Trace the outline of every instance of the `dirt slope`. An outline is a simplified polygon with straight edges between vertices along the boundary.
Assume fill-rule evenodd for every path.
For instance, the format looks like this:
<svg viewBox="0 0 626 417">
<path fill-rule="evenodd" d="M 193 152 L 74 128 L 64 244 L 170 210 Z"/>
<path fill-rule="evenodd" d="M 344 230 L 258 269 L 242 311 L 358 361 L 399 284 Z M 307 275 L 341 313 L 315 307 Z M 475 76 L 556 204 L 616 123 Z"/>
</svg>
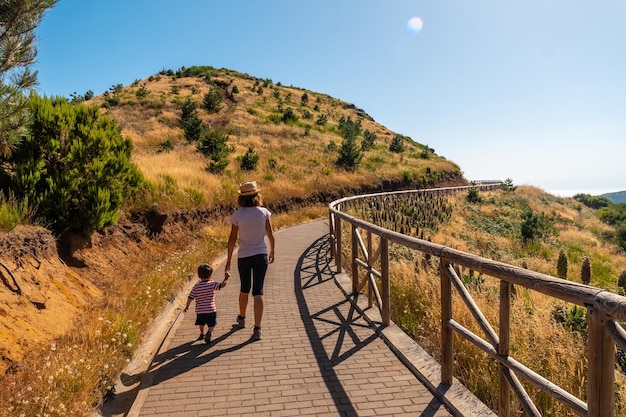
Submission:
<svg viewBox="0 0 626 417">
<path fill-rule="evenodd" d="M 107 290 L 107 282 L 121 277 L 129 277 L 139 273 L 146 264 L 172 248 L 185 244 L 184 233 L 175 233 L 176 227 L 168 227 L 169 232 L 177 234 L 176 240 L 164 232 L 156 239 L 150 239 L 150 227 L 142 217 L 134 222 L 125 219 L 105 233 L 95 234 L 89 239 L 69 235 L 58 241 L 47 229 L 35 227 L 19 227 L 7 233 L 0 233 L 0 374 L 16 365 L 30 348 L 74 329 L 75 320 L 80 311 L 100 301 L 102 293 Z"/>
</svg>

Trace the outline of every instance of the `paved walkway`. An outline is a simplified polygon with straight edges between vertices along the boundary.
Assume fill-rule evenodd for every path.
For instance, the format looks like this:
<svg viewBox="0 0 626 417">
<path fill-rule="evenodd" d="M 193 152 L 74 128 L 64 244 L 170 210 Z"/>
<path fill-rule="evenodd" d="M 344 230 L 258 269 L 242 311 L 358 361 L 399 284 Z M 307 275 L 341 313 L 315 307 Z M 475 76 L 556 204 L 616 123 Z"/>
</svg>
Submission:
<svg viewBox="0 0 626 417">
<path fill-rule="evenodd" d="M 338 286 L 329 252 L 327 221 L 316 221 L 276 232 L 276 261 L 269 267 L 265 290 L 266 304 L 263 320 L 263 340 L 251 342 L 253 318 L 251 301 L 248 308 L 246 329 L 237 329 L 234 325 L 237 313 L 238 273 L 234 269 L 229 285 L 217 294 L 218 320 L 211 346 L 196 340 L 198 334 L 193 311 L 179 316 L 148 369 L 143 373 L 132 395 L 120 395 L 133 404 L 123 412 L 102 411 L 105 416 L 340 416 L 451 416 L 450 412 L 390 349 L 381 336 L 347 298 Z M 219 282 L 223 277 L 223 263 L 216 263 L 215 277 Z"/>
</svg>

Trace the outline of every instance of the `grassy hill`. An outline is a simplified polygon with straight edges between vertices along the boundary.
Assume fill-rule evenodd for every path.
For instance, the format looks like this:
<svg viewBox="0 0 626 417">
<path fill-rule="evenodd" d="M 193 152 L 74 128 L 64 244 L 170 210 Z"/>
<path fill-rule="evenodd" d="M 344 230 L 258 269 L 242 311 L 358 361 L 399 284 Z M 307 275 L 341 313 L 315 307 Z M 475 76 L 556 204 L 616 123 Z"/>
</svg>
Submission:
<svg viewBox="0 0 626 417">
<path fill-rule="evenodd" d="M 327 95 L 228 70 L 209 67 L 195 67 L 176 71 L 166 70 L 125 87 L 115 85 L 104 95 L 93 98 L 86 103 L 101 106 L 121 127 L 123 135 L 131 137 L 134 144 L 133 159 L 152 186 L 151 195 L 135 204 L 149 205 L 154 199 L 163 209 L 176 208 L 209 207 L 233 203 L 239 182 L 253 179 L 258 182 L 268 203 L 308 198 L 321 193 L 338 195 L 346 190 L 379 189 L 386 184 L 405 187 L 423 187 L 441 183 L 463 184 L 464 180 L 459 167 L 436 153 L 426 145 L 407 139 L 405 152 L 395 153 L 388 149 L 396 133 L 379 124 L 362 109 Z M 223 129 L 228 135 L 228 142 L 235 149 L 223 174 L 207 172 L 210 160 L 198 151 L 196 144 L 185 139 L 181 124 L 181 107 L 188 98 L 198 105 L 198 115 L 207 127 Z M 373 148 L 365 152 L 361 164 L 352 172 L 336 166 L 342 139 L 339 126 L 341 118 L 361 123 L 362 130 L 377 135 Z M 259 157 L 257 168 L 251 171 L 242 170 L 238 161 L 251 148 Z M 223 98 L 216 113 L 203 108 L 204 97 L 212 91 L 217 91 Z"/>
</svg>

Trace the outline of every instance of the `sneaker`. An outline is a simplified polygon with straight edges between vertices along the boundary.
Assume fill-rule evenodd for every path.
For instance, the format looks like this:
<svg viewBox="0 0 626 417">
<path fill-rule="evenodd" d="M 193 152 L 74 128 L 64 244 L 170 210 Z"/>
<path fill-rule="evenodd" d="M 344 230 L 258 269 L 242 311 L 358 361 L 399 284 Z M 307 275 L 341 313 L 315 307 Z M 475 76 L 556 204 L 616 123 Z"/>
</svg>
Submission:
<svg viewBox="0 0 626 417">
<path fill-rule="evenodd" d="M 255 325 L 254 330 L 252 336 L 252 340 L 261 340 L 262 336 L 262 330 L 260 327 L 256 327 Z"/>
<path fill-rule="evenodd" d="M 238 315 L 237 318 L 237 323 L 240 329 L 241 328 L 245 328 L 245 317 Z"/>
<path fill-rule="evenodd" d="M 205 336 L 205 335 L 201 333 L 197 339 L 195 340 L 203 340 Z"/>
<path fill-rule="evenodd" d="M 210 344 L 211 340 L 211 332 L 207 332 L 205 336 L 204 335 L 204 340 L 206 344 Z"/>
</svg>

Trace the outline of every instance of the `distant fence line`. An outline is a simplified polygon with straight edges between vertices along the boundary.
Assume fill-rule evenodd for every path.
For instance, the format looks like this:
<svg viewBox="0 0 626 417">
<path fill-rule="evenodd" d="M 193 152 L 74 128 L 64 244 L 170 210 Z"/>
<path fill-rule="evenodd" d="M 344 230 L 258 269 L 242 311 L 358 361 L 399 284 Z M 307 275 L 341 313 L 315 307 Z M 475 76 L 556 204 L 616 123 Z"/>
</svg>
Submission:
<svg viewBox="0 0 626 417">
<path fill-rule="evenodd" d="M 500 187 L 501 181 L 474 181 L 471 186 L 389 192 L 341 198 L 329 204 L 329 220 L 331 251 L 338 273 L 342 272 L 342 222 L 350 224 L 351 249 L 352 293 L 356 295 L 368 284 L 368 297 L 370 308 L 376 300 L 384 326 L 391 323 L 389 242 L 395 243 L 439 259 L 439 268 L 441 299 L 441 382 L 451 386 L 453 379 L 453 331 L 469 341 L 499 362 L 499 416 L 509 416 L 511 412 L 510 391 L 514 392 L 528 415 L 535 416 L 541 415 L 517 377 L 521 376 L 580 415 L 589 417 L 614 416 L 615 370 L 615 348 L 616 344 L 626 351 L 626 332 L 616 321 L 626 321 L 626 298 L 602 289 L 565 280 L 481 257 L 386 229 L 341 211 L 343 204 L 383 196 L 398 196 L 411 193 L 455 193 L 473 188 L 491 190 Z M 588 328 L 588 398 L 585 402 L 510 357 L 510 311 L 513 285 L 519 285 L 564 301 L 586 307 Z M 499 332 L 492 328 L 464 285 L 455 266 L 462 266 L 498 279 L 500 283 Z M 459 324 L 452 316 L 452 286 L 456 289 L 484 333 L 487 341 Z M 359 268 L 365 270 L 366 277 L 359 281 Z M 380 272 L 373 267 L 380 261 Z M 380 280 L 380 293 L 376 280 Z M 378 248 L 373 247 L 378 239 Z"/>
</svg>

